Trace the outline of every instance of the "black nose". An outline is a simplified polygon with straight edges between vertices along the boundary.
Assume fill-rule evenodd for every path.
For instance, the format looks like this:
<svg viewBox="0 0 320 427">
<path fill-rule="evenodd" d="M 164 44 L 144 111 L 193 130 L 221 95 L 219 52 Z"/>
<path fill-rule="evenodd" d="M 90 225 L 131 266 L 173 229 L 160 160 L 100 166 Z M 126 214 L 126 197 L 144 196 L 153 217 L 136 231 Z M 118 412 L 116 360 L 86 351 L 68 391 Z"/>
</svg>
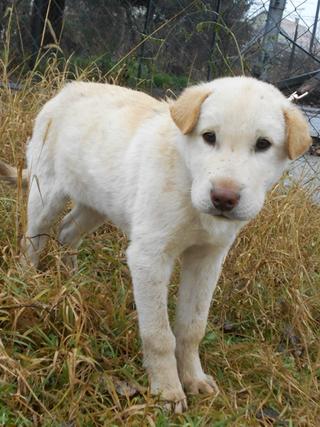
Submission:
<svg viewBox="0 0 320 427">
<path fill-rule="evenodd" d="M 219 187 L 211 190 L 210 194 L 212 203 L 215 208 L 221 211 L 230 211 L 236 207 L 240 199 L 240 194 L 237 192 L 233 190 L 226 188 L 219 188 Z"/>
</svg>

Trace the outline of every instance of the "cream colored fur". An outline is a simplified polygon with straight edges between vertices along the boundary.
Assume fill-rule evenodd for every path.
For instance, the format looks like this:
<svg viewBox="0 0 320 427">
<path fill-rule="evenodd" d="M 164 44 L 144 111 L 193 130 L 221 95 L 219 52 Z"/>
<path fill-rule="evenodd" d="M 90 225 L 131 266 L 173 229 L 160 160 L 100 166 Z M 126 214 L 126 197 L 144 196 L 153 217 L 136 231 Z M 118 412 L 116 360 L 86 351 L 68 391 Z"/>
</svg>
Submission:
<svg viewBox="0 0 320 427">
<path fill-rule="evenodd" d="M 36 266 L 50 228 L 68 199 L 73 199 L 74 207 L 62 222 L 59 240 L 69 248 L 76 249 L 85 233 L 93 231 L 108 218 L 125 231 L 130 239 L 127 257 L 132 279 L 144 354 L 144 362 L 149 374 L 152 393 L 160 393 L 163 399 L 175 402 L 177 412 L 186 408 L 185 391 L 213 393 L 216 385 L 211 377 L 203 372 L 197 349 L 205 331 L 210 302 L 226 255 L 241 228 L 261 210 L 268 189 L 279 179 L 291 158 L 301 155 L 311 142 L 303 115 L 275 87 L 250 78 L 238 77 L 220 79 L 188 89 L 176 101 L 160 102 L 143 93 L 107 84 L 71 83 L 43 107 L 36 120 L 32 138 L 28 146 L 27 155 L 30 188 L 28 206 L 28 225 L 23 250 L 27 261 Z M 167 287 L 176 258 L 182 258 L 182 270 L 174 332 L 170 328 L 167 310 Z M 238 205 L 229 212 L 219 212 L 212 206 L 210 190 L 222 182 L 239 189 L 240 199 Z M 259 137 L 268 138 L 273 145 L 266 152 L 255 152 L 255 144 Z M 203 140 L 202 133 L 215 131 L 217 145 L 211 146 Z M 75 256 L 65 260 L 71 266 L 76 266 Z"/>
</svg>

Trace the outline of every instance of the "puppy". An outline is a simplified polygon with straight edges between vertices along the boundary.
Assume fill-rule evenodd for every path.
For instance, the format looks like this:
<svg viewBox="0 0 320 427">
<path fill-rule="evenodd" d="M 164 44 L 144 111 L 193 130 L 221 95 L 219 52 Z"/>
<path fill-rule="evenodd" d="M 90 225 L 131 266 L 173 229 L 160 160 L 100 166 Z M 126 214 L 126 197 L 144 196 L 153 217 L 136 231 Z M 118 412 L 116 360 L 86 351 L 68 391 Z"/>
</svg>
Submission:
<svg viewBox="0 0 320 427">
<path fill-rule="evenodd" d="M 174 404 L 177 413 L 187 408 L 185 393 L 212 393 L 215 388 L 214 379 L 203 371 L 198 352 L 199 343 L 204 335 L 211 298 L 218 279 L 224 259 L 241 228 L 261 210 L 268 189 L 276 183 L 289 163 L 307 150 L 311 142 L 307 124 L 301 112 L 273 86 L 247 77 L 220 79 L 187 88 L 176 101 L 161 102 L 143 93 L 112 85 L 76 82 L 69 84 L 43 107 L 36 119 L 33 134 L 27 149 L 28 169 L 23 176 L 29 175 L 28 226 L 22 250 L 29 263 L 36 267 L 50 228 L 70 198 L 75 205 L 62 221 L 58 240 L 71 249 L 77 249 L 83 235 L 94 230 L 108 218 L 128 234 L 130 241 L 127 258 L 132 278 L 144 355 L 144 364 L 149 374 L 151 391 Z M 167 287 L 175 260 L 180 256 L 183 261 L 174 332 L 170 328 L 167 311 Z M 14 170 L 3 163 L 0 169 L 9 180 L 17 179 Z M 72 267 L 76 266 L 76 257 L 70 256 L 64 261 Z"/>
</svg>

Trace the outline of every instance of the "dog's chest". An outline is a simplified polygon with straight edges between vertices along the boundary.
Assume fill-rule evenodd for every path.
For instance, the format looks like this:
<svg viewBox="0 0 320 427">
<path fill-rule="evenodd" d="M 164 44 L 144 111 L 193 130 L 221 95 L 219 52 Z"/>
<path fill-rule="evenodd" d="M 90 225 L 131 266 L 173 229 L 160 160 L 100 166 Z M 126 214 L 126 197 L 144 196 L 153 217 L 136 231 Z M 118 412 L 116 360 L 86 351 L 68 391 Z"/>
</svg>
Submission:
<svg viewBox="0 0 320 427">
<path fill-rule="evenodd" d="M 246 223 L 242 221 L 234 221 L 212 216 L 204 214 L 200 214 L 200 222 L 202 230 L 201 237 L 206 240 L 205 244 L 206 243 L 224 247 L 232 244 L 240 230 Z"/>
<path fill-rule="evenodd" d="M 178 256 L 188 248 L 194 246 L 210 245 L 222 248 L 226 248 L 230 247 L 244 224 L 244 223 L 220 219 L 205 214 L 201 214 L 177 228 L 175 233 L 171 235 L 171 239 L 167 242 L 166 251 L 170 253 L 174 256 Z"/>
</svg>

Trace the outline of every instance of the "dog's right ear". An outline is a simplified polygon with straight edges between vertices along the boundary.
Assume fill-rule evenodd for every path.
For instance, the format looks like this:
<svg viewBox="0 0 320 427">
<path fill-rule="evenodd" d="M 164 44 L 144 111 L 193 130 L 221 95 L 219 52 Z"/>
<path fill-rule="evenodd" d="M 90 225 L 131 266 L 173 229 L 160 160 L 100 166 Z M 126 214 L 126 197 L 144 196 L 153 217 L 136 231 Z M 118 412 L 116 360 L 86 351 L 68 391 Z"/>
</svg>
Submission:
<svg viewBox="0 0 320 427">
<path fill-rule="evenodd" d="M 209 87 L 199 85 L 190 87 L 184 90 L 177 100 L 172 102 L 170 106 L 170 113 L 173 120 L 176 125 L 181 131 L 184 135 L 192 132 L 198 121 L 202 104 L 207 97 L 212 93 L 208 88 Z"/>
</svg>

